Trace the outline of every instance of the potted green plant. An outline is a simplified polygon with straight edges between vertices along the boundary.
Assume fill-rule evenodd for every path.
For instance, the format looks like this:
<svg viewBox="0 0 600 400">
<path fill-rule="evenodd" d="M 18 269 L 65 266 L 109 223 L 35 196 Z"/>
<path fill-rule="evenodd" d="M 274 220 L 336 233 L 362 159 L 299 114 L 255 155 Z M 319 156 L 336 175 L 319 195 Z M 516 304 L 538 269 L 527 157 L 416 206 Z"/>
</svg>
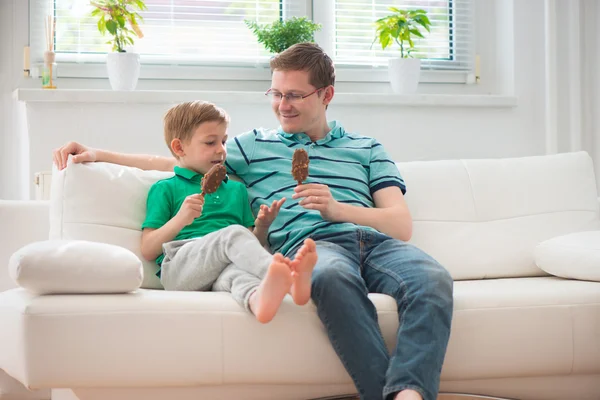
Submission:
<svg viewBox="0 0 600 400">
<path fill-rule="evenodd" d="M 90 14 L 98 20 L 98 29 L 102 35 L 108 35 L 112 37 L 107 43 L 112 45 L 112 51 L 107 54 L 107 67 L 110 83 L 113 90 L 134 90 L 138 81 L 140 70 L 140 58 L 138 53 L 126 52 L 125 47 L 134 44 L 134 37 L 142 38 L 143 34 L 138 23 L 144 21 L 137 11 L 142 11 L 147 9 L 143 0 L 95 0 L 90 3 L 94 8 Z"/>
<path fill-rule="evenodd" d="M 390 81 L 394 92 L 404 94 L 408 94 L 416 92 L 420 75 L 421 59 L 411 57 L 414 50 L 414 38 L 425 38 L 420 29 L 421 27 L 430 32 L 430 28 L 431 24 L 426 11 L 421 9 L 411 10 L 404 10 L 393 7 L 388 7 L 392 14 L 379 19 L 375 22 L 377 35 L 374 41 L 379 41 L 383 50 L 395 43 L 399 46 L 400 54 L 400 58 L 391 58 L 388 62 Z"/>
<path fill-rule="evenodd" d="M 251 29 L 257 38 L 258 42 L 264 45 L 267 50 L 272 53 L 280 53 L 295 44 L 306 42 L 314 42 L 314 32 L 321 30 L 321 25 L 313 22 L 305 17 L 293 17 L 286 20 L 279 20 L 267 25 L 261 26 L 255 21 L 245 20 L 246 25 Z"/>
</svg>

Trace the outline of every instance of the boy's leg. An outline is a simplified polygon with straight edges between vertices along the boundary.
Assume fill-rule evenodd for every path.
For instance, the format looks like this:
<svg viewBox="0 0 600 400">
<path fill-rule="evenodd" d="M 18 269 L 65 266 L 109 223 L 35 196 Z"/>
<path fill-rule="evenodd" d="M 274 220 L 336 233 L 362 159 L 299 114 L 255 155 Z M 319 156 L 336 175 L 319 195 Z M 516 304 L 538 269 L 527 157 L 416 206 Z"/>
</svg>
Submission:
<svg viewBox="0 0 600 400">
<path fill-rule="evenodd" d="M 311 239 L 306 239 L 301 247 L 296 253 L 292 262 L 291 260 L 291 265 L 296 274 L 290 291 L 295 303 L 299 305 L 305 305 L 310 300 L 311 294 L 311 289 L 312 273 L 318 258 L 316 251 L 316 243 Z"/>
<path fill-rule="evenodd" d="M 233 298 L 249 312 L 251 312 L 249 301 L 250 297 L 256 290 L 259 287 L 261 280 L 254 275 L 242 270 L 234 264 L 229 264 L 224 270 L 221 275 L 217 278 L 212 287 L 212 291 L 223 292 L 227 292 L 231 293 Z"/>
<path fill-rule="evenodd" d="M 207 255 L 207 262 L 228 265 L 231 263 L 236 264 L 239 268 L 256 276 L 262 278 L 266 273 L 273 257 L 260 243 L 256 237 L 249 229 L 239 225 L 232 225 L 214 232 L 202 238 L 205 242 L 208 249 L 210 250 Z"/>
<path fill-rule="evenodd" d="M 396 394 L 404 390 L 413 390 L 419 393 L 424 400 L 436 400 L 439 388 L 439 380 L 450 332 L 453 304 L 453 280 L 447 271 L 431 257 L 416 247 L 380 234 L 362 231 L 367 255 L 363 262 L 364 267 L 363 276 L 370 292 L 382 293 L 394 297 L 397 303 L 400 326 L 397 336 L 397 346 L 393 353 L 386 371 L 385 385 L 382 389 L 386 400 L 393 399 Z"/>
<path fill-rule="evenodd" d="M 198 239 L 174 241 L 163 244 L 163 250 L 165 257 L 161 265 L 161 283 L 166 290 L 190 291 L 208 291 L 214 282 L 227 265 L 209 264 L 204 263 L 205 251 L 203 247 L 202 237 Z"/>
<path fill-rule="evenodd" d="M 215 282 L 212 289 L 215 291 L 222 291 L 231 292 L 233 298 L 248 311 L 254 314 L 257 320 L 262 323 L 266 323 L 272 320 L 279 308 L 285 296 L 290 290 L 292 283 L 292 272 L 289 265 L 279 253 L 273 257 L 273 261 L 270 265 L 267 272 L 262 280 L 232 264 L 227 267 Z"/>
<path fill-rule="evenodd" d="M 264 276 L 272 260 L 272 255 L 262 247 L 256 238 L 248 229 L 238 225 L 233 225 L 194 240 L 169 242 L 163 245 L 165 256 L 161 271 L 161 281 L 166 290 L 188 290 L 192 291 L 209 290 L 211 286 L 229 264 L 234 263 L 244 270 L 258 277 Z"/>
</svg>

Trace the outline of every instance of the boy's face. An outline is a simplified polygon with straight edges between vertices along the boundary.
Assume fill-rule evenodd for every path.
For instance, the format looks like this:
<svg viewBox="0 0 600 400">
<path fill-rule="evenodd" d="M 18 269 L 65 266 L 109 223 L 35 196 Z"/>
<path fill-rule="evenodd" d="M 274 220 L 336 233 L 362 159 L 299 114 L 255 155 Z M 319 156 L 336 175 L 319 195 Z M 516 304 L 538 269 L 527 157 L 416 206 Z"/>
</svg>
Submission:
<svg viewBox="0 0 600 400">
<path fill-rule="evenodd" d="M 283 130 L 288 133 L 297 133 L 310 131 L 320 123 L 325 117 L 324 90 L 320 90 L 307 97 L 293 101 L 289 101 L 283 96 L 280 101 L 274 97 L 272 103 L 273 109 L 280 123 Z M 318 89 L 309 83 L 309 72 L 305 71 L 286 71 L 274 70 L 272 76 L 271 91 L 285 95 L 291 93 L 304 96 L 308 95 Z"/>
<path fill-rule="evenodd" d="M 190 140 L 185 142 L 181 142 L 181 147 L 182 155 L 179 155 L 182 166 L 200 173 L 204 174 L 210 170 L 215 164 L 224 163 L 226 156 L 226 152 L 225 143 L 227 139 L 227 124 L 215 121 L 203 123 L 196 128 Z"/>
</svg>

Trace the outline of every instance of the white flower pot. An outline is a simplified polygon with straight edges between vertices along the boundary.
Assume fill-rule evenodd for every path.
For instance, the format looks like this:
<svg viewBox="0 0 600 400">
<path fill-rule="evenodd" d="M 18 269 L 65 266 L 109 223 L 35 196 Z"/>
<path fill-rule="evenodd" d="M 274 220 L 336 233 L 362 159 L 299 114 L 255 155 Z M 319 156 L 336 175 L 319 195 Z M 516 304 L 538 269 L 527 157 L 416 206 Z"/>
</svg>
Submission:
<svg viewBox="0 0 600 400">
<path fill-rule="evenodd" d="M 388 66 L 390 82 L 394 92 L 398 94 L 412 94 L 416 92 L 420 76 L 420 72 L 421 60 L 414 58 L 396 58 L 392 59 L 389 59 Z"/>
<path fill-rule="evenodd" d="M 140 73 L 140 58 L 138 53 L 131 53 L 113 52 L 107 54 L 107 67 L 110 84 L 113 90 L 119 90 L 130 91 L 135 89 Z"/>
</svg>

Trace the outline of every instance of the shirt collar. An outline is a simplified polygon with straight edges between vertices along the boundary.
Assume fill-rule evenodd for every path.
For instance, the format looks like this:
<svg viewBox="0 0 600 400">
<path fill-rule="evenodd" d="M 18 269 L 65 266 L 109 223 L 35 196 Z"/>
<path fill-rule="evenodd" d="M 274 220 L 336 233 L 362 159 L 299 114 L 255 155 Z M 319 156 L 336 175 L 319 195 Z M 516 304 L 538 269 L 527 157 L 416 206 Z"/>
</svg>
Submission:
<svg viewBox="0 0 600 400">
<path fill-rule="evenodd" d="M 345 135 L 345 131 L 341 124 L 336 120 L 328 122 L 330 130 L 325 137 L 315 142 L 320 145 L 325 144 L 334 139 L 339 139 Z M 278 134 L 283 137 L 290 140 L 299 142 L 304 143 L 310 143 L 311 141 L 309 137 L 304 133 L 290 133 L 284 132 L 280 126 L 278 129 Z"/>
<path fill-rule="evenodd" d="M 174 172 L 176 175 L 186 179 L 190 181 L 196 182 L 200 182 L 204 174 L 200 174 L 192 170 L 183 167 L 177 166 L 174 167 Z"/>
</svg>

